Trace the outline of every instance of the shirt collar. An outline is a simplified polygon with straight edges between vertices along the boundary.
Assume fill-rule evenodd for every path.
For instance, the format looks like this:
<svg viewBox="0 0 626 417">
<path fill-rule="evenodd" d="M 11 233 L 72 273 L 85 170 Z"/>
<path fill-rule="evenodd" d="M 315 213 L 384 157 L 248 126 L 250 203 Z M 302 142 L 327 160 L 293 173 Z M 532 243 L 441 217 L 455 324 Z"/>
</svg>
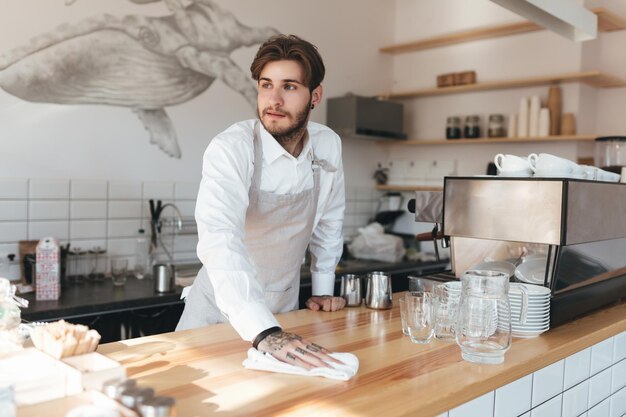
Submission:
<svg viewBox="0 0 626 417">
<path fill-rule="evenodd" d="M 260 133 L 263 149 L 263 157 L 269 165 L 282 156 L 300 161 L 307 157 L 311 150 L 311 142 L 309 137 L 308 128 L 305 136 L 303 148 L 301 152 L 297 158 L 295 158 L 285 150 L 267 130 L 260 123 Z"/>
</svg>

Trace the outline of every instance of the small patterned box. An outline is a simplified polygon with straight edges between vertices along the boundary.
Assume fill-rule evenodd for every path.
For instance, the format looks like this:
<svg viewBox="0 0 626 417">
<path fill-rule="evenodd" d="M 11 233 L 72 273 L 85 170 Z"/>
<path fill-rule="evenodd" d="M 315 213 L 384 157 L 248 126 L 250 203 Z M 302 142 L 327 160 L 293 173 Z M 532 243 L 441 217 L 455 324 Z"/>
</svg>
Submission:
<svg viewBox="0 0 626 417">
<path fill-rule="evenodd" d="M 55 300 L 60 298 L 61 289 L 60 282 L 60 248 L 59 243 L 55 238 L 47 237 L 40 240 L 36 249 L 36 300 Z"/>
</svg>

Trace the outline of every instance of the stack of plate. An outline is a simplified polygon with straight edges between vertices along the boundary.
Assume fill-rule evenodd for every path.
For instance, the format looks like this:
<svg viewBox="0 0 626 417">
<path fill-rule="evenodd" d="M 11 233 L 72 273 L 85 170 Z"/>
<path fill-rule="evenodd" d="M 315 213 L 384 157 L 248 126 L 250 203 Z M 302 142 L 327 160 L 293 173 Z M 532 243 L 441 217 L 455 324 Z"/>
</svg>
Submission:
<svg viewBox="0 0 626 417">
<path fill-rule="evenodd" d="M 512 337 L 529 338 L 535 337 L 546 331 L 550 328 L 550 289 L 539 285 L 534 285 L 518 283 L 511 283 L 510 286 L 509 296 L 511 308 L 511 321 Z M 523 294 L 520 288 L 522 286 L 528 296 L 528 304 L 525 322 L 523 319 Z"/>
</svg>

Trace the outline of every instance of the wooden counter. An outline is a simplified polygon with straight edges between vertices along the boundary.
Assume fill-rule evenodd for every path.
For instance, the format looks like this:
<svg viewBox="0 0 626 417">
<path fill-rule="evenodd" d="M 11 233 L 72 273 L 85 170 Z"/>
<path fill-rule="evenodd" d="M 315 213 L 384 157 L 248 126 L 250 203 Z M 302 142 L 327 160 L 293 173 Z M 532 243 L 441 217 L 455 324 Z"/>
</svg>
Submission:
<svg viewBox="0 0 626 417">
<path fill-rule="evenodd" d="M 398 302 L 392 310 L 378 311 L 363 308 L 349 308 L 333 313 L 322 313 L 302 310 L 280 315 L 279 320 L 283 327 L 336 351 L 354 352 L 360 358 L 360 371 L 354 379 L 344 382 L 246 370 L 241 365 L 249 345 L 241 340 L 229 325 L 216 325 L 200 329 L 141 338 L 103 345 L 97 350 L 126 365 L 129 377 L 138 379 L 138 383 L 154 387 L 158 394 L 176 397 L 178 417 L 217 415 L 232 416 L 370 416 L 435 416 L 592 345 L 626 330 L 626 303 L 609 308 L 549 331 L 535 339 L 515 339 L 502 365 L 478 365 L 463 361 L 457 344 L 434 341 L 427 345 L 414 345 L 401 332 Z M 60 407 L 47 407 L 46 416 L 64 416 L 65 399 Z M 18 412 L 19 417 L 37 416 L 35 407 L 23 407 Z M 50 410 L 59 410 L 57 415 Z"/>
</svg>

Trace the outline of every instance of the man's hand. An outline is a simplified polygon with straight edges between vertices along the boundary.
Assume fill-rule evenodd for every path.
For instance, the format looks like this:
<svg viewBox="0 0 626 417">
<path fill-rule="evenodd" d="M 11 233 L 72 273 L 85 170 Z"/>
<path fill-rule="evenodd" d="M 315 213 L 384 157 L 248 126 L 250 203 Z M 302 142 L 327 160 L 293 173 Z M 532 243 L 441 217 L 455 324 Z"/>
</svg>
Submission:
<svg viewBox="0 0 626 417">
<path fill-rule="evenodd" d="M 335 359 L 330 356 L 330 351 L 295 334 L 287 332 L 279 331 L 266 336 L 259 344 L 257 348 L 260 351 L 269 353 L 278 360 L 309 370 L 316 367 L 331 367 L 327 362 L 342 364 L 342 362 Z"/>
<path fill-rule="evenodd" d="M 341 297 L 327 296 L 313 296 L 306 301 L 306 307 L 314 311 L 337 311 L 342 309 L 345 307 L 346 303 L 345 299 Z"/>
</svg>

